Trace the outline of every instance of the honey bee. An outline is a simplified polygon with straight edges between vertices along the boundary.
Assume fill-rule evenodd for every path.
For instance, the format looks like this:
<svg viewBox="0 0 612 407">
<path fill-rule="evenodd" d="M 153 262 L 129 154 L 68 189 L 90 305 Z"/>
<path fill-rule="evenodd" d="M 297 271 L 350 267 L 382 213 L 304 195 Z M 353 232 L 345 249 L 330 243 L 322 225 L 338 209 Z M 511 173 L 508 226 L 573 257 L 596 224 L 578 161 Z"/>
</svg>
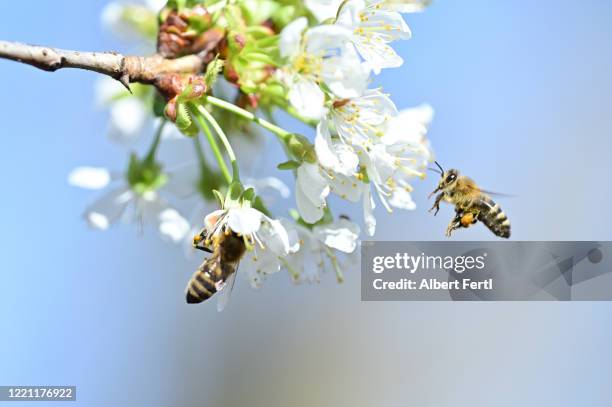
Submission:
<svg viewBox="0 0 612 407">
<path fill-rule="evenodd" d="M 439 192 L 432 207 L 429 211 L 434 211 L 434 217 L 439 210 L 440 204 L 443 200 L 454 205 L 456 214 L 446 229 L 446 236 L 450 237 L 453 231 L 461 227 L 466 228 L 480 221 L 492 232 L 497 236 L 504 238 L 510 238 L 510 222 L 505 214 L 498 205 L 488 196 L 493 193 L 480 189 L 474 181 L 465 176 L 460 176 L 458 170 L 452 169 L 445 171 L 437 161 L 436 162 L 441 178 L 436 189 L 430 194 L 429 198 Z M 437 168 L 432 170 L 438 172 Z"/>
<path fill-rule="evenodd" d="M 193 238 L 193 245 L 197 249 L 212 253 L 197 269 L 188 283 L 186 290 L 186 300 L 189 304 L 202 302 L 211 297 L 216 293 L 221 291 L 217 307 L 219 311 L 223 309 L 229 299 L 236 277 L 239 263 L 246 251 L 244 239 L 229 229 L 209 238 L 205 228 Z M 212 245 L 213 249 L 208 246 Z"/>
</svg>

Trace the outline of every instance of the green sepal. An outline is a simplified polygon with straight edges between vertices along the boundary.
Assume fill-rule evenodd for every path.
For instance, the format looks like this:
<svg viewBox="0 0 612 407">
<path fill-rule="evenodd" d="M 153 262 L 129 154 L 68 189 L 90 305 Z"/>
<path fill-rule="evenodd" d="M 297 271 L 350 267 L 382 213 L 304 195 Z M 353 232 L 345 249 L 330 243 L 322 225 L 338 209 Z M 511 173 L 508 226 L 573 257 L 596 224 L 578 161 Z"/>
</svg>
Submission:
<svg viewBox="0 0 612 407">
<path fill-rule="evenodd" d="M 214 189 L 212 191 L 219 204 L 220 207 L 223 208 L 225 207 L 224 202 L 225 199 L 224 198 L 222 194 L 218 190 Z"/>
<path fill-rule="evenodd" d="M 166 102 L 163 96 L 157 92 L 155 92 L 153 96 L 152 106 L 153 114 L 157 117 L 165 118 L 165 112 Z"/>
<path fill-rule="evenodd" d="M 252 207 L 252 205 L 256 196 L 255 191 L 253 188 L 247 188 L 243 193 L 240 199 L 242 206 L 245 206 Z"/>
<path fill-rule="evenodd" d="M 206 71 L 204 75 L 204 80 L 206 84 L 208 89 L 212 89 L 218 78 L 219 73 L 221 72 L 225 64 L 225 60 L 219 59 L 218 53 L 213 60 L 207 65 Z"/>
<path fill-rule="evenodd" d="M 190 137 L 196 136 L 199 132 L 199 129 L 192 118 L 188 107 L 186 103 L 178 102 L 176 106 L 176 110 L 177 114 L 175 124 L 178 129 L 184 134 Z"/>
<path fill-rule="evenodd" d="M 224 209 L 240 207 L 240 199 L 244 191 L 243 187 L 241 183 L 234 180 L 230 185 L 227 192 L 224 202 Z"/>
<path fill-rule="evenodd" d="M 153 191 L 158 189 L 168 182 L 168 176 L 162 172 L 162 166 L 152 159 L 140 160 L 135 153 L 131 153 L 130 155 L 126 177 L 127 181 L 131 188 L 133 190 L 138 194 L 142 194 L 148 191 Z"/>
<path fill-rule="evenodd" d="M 281 163 L 277 165 L 277 169 L 282 170 L 294 170 L 298 168 L 301 164 L 299 162 L 292 160 L 288 160 L 288 161 Z"/>
</svg>

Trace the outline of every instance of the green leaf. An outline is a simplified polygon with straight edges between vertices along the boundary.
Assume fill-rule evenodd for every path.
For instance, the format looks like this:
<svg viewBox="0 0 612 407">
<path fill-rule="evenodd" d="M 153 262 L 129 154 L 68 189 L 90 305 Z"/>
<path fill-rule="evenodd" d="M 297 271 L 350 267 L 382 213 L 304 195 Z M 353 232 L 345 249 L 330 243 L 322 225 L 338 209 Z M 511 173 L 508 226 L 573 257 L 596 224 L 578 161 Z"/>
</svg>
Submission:
<svg viewBox="0 0 612 407">
<path fill-rule="evenodd" d="M 277 169 L 282 170 L 294 170 L 298 168 L 301 164 L 298 162 L 293 160 L 289 160 L 289 161 L 284 162 L 277 165 Z"/>
</svg>

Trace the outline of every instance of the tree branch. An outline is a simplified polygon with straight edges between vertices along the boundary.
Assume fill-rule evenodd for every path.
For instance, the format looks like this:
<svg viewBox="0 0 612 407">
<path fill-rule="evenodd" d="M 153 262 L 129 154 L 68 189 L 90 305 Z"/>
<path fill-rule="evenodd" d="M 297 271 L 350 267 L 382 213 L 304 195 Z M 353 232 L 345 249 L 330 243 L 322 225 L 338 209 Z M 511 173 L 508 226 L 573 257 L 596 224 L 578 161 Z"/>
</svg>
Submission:
<svg viewBox="0 0 612 407">
<path fill-rule="evenodd" d="M 172 95 L 176 89 L 167 89 L 168 86 L 176 86 L 176 81 L 172 80 L 178 74 L 198 74 L 204 70 L 206 64 L 205 57 L 200 55 L 190 55 L 174 59 L 167 59 L 157 54 L 148 57 L 134 56 L 127 56 L 113 52 L 83 52 L 31 45 L 14 42 L 0 41 L 0 57 L 28 64 L 43 70 L 52 72 L 64 68 L 71 68 L 82 69 L 97 72 L 111 77 L 119 81 L 129 90 L 129 84 L 135 82 L 155 85 L 164 95 Z"/>
</svg>

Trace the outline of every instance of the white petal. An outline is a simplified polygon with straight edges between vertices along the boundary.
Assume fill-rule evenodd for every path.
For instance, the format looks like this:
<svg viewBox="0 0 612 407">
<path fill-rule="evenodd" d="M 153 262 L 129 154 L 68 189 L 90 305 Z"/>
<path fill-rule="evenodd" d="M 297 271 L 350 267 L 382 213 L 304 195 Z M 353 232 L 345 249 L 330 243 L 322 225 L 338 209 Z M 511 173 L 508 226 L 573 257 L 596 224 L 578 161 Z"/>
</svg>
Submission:
<svg viewBox="0 0 612 407">
<path fill-rule="evenodd" d="M 321 70 L 321 78 L 334 94 L 340 98 L 354 98 L 359 96 L 364 92 L 368 85 L 370 70 L 368 65 L 361 62 L 353 45 L 348 44 L 342 48 L 340 55 L 324 58 Z"/>
<path fill-rule="evenodd" d="M 345 27 L 339 25 L 325 24 L 310 28 L 306 33 L 306 51 L 310 54 L 318 55 L 323 53 L 327 50 L 341 47 L 352 38 L 351 31 Z"/>
<path fill-rule="evenodd" d="M 363 183 L 355 177 L 347 177 L 341 174 L 335 174 L 333 179 L 329 180 L 331 191 L 342 198 L 347 200 L 351 202 L 358 202 L 361 196 L 363 189 Z"/>
<path fill-rule="evenodd" d="M 260 231 L 259 235 L 266 248 L 272 251 L 278 256 L 285 256 L 299 249 L 299 242 L 291 239 L 288 232 L 279 220 L 270 219 L 266 223 L 264 228 Z"/>
<path fill-rule="evenodd" d="M 168 208 L 159 213 L 159 231 L 164 237 L 168 238 L 175 243 L 182 241 L 190 233 L 190 226 L 188 221 L 177 211 L 173 208 Z"/>
<path fill-rule="evenodd" d="M 140 195 L 136 195 L 134 202 L 135 204 L 133 213 L 131 213 L 132 217 L 130 218 L 130 213 L 127 214 L 126 219 L 128 221 L 138 221 L 144 223 L 157 223 L 161 212 L 168 208 L 168 203 L 162 199 L 157 191 L 148 191 Z"/>
<path fill-rule="evenodd" d="M 318 21 L 322 21 L 331 18 L 335 17 L 339 6 L 342 2 L 342 0 L 305 0 L 305 5 L 312 13 Z"/>
<path fill-rule="evenodd" d="M 119 220 L 119 219 L 125 210 L 129 202 L 134 199 L 134 194 L 127 186 L 119 189 L 110 191 L 103 196 L 86 209 L 84 216 L 88 223 L 91 227 L 103 230 L 107 229 L 112 224 Z"/>
<path fill-rule="evenodd" d="M 341 142 L 333 142 L 329 134 L 328 121 L 324 118 L 317 126 L 317 133 L 315 139 L 315 151 L 322 166 L 336 173 L 342 174 L 346 176 L 351 176 L 355 174 L 357 166 L 359 163 L 359 157 L 351 147 Z"/>
<path fill-rule="evenodd" d="M 222 210 L 216 210 L 212 212 L 205 216 L 204 221 L 204 225 L 208 232 L 211 233 L 216 226 L 219 221 L 226 213 L 226 211 Z"/>
<path fill-rule="evenodd" d="M 347 0 L 342 6 L 342 8 L 338 14 L 337 24 L 347 27 L 356 28 L 361 22 L 360 17 L 360 13 L 364 11 L 366 7 L 366 3 L 362 0 Z"/>
<path fill-rule="evenodd" d="M 290 189 L 284 182 L 279 179 L 275 177 L 263 177 L 265 178 L 252 179 L 248 179 L 244 181 L 245 188 L 253 188 L 260 196 L 260 191 L 266 189 L 271 189 L 278 192 L 282 198 L 288 198 L 290 195 Z"/>
<path fill-rule="evenodd" d="M 196 193 L 198 180 L 200 176 L 198 164 L 196 163 L 188 163 L 182 165 L 179 167 L 172 170 L 168 175 L 169 176 L 167 184 L 164 186 L 164 190 L 171 192 L 174 195 L 180 198 L 185 198 Z"/>
<path fill-rule="evenodd" d="M 128 142 L 133 140 L 137 137 L 144 126 L 148 113 L 142 101 L 135 97 L 126 97 L 120 99 L 113 104 L 110 109 L 111 123 L 111 131 L 109 135 L 113 140 L 121 142 Z"/>
<path fill-rule="evenodd" d="M 306 17 L 300 17 L 284 27 L 280 34 L 279 45 L 281 56 L 285 58 L 289 57 L 290 58 L 298 54 L 300 50 L 303 31 L 307 28 L 308 22 Z"/>
<path fill-rule="evenodd" d="M 301 116 L 307 119 L 318 120 L 325 112 L 324 104 L 325 96 L 318 84 L 313 81 L 303 79 L 300 79 L 292 85 L 288 95 L 289 100 L 291 104 Z"/>
<path fill-rule="evenodd" d="M 314 164 L 304 163 L 297 169 L 296 192 L 296 201 L 298 210 L 306 222 L 313 223 L 319 220 L 323 215 L 323 210 L 326 205 L 326 197 L 329 195 L 330 189 L 326 179 L 320 174 L 318 165 Z"/>
<path fill-rule="evenodd" d="M 379 4 L 383 7 L 388 10 L 396 11 L 402 13 L 414 13 L 423 11 L 427 6 L 428 0 L 389 0 L 377 1 L 379 0 L 371 2 L 373 3 Z"/>
<path fill-rule="evenodd" d="M 369 236 L 373 236 L 375 232 L 376 226 L 376 220 L 373 211 L 375 205 L 370 192 L 369 186 L 366 185 L 364 188 L 363 205 L 364 217 L 364 221 L 366 226 L 366 230 Z"/>
<path fill-rule="evenodd" d="M 280 221 L 288 236 L 288 253 L 295 253 L 299 250 L 301 245 L 298 230 L 298 226 L 293 222 L 283 218 Z"/>
<path fill-rule="evenodd" d="M 330 224 L 322 226 L 318 226 L 313 229 L 313 233 L 321 242 L 330 247 L 349 254 L 355 250 L 360 233 L 359 226 L 345 219 L 339 219 L 339 220 Z"/>
<path fill-rule="evenodd" d="M 106 168 L 94 167 L 77 167 L 71 171 L 68 177 L 68 183 L 73 186 L 88 189 L 100 189 L 105 187 L 111 182 L 111 174 Z"/>
<path fill-rule="evenodd" d="M 403 63 L 403 59 L 394 51 L 392 47 L 384 43 L 380 42 L 375 43 L 363 41 L 357 41 L 355 45 L 360 54 L 372 69 L 374 73 L 378 75 L 383 68 L 393 68 L 400 67 Z"/>
<path fill-rule="evenodd" d="M 250 235 L 258 231 L 261 225 L 263 214 L 254 208 L 236 208 L 228 211 L 228 217 L 227 224 L 232 231 L 244 235 Z"/>
<path fill-rule="evenodd" d="M 414 210 L 416 207 L 416 205 L 412 199 L 410 193 L 403 188 L 398 188 L 394 190 L 388 202 L 391 206 L 402 209 L 409 210 Z"/>
<path fill-rule="evenodd" d="M 297 186 L 295 191 L 297 208 L 300 215 L 307 223 L 315 223 L 323 217 L 324 213 L 324 209 L 322 206 L 316 205 L 308 198 L 299 186 Z"/>
</svg>

